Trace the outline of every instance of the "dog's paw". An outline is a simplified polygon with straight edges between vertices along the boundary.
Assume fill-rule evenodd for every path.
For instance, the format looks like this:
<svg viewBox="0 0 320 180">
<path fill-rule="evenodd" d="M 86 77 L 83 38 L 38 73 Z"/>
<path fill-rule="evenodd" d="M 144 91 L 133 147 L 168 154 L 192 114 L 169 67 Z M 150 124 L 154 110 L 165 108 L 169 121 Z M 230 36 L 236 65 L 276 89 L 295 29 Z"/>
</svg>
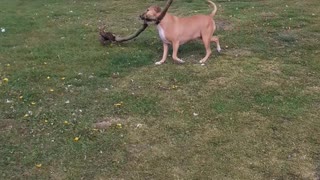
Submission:
<svg viewBox="0 0 320 180">
<path fill-rule="evenodd" d="M 221 48 L 219 48 L 221 47 L 217 48 L 217 52 L 220 53 L 221 52 Z"/>
<path fill-rule="evenodd" d="M 164 63 L 160 61 L 159 61 L 154 64 L 156 65 L 160 65 Z"/>
<path fill-rule="evenodd" d="M 185 63 L 185 61 L 180 59 L 179 59 L 177 60 L 176 61 L 176 62 L 181 64 Z"/>
</svg>

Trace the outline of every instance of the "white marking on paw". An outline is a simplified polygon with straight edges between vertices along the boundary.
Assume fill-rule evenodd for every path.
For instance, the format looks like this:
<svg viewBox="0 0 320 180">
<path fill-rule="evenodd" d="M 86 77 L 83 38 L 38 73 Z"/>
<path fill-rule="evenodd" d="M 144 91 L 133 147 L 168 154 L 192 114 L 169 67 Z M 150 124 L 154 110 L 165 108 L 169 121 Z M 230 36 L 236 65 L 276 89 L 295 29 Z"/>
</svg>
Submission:
<svg viewBox="0 0 320 180">
<path fill-rule="evenodd" d="M 162 63 L 163 62 L 159 61 L 155 63 L 157 65 L 161 65 Z"/>
</svg>

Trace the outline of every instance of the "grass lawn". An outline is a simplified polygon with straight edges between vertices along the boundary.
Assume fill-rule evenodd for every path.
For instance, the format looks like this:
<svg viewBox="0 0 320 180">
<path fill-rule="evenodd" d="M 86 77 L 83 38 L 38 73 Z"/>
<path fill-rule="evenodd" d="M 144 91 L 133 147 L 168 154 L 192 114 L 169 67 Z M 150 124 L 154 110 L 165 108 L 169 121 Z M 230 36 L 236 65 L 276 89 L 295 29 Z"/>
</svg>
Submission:
<svg viewBox="0 0 320 180">
<path fill-rule="evenodd" d="M 164 6 L 165 0 L 114 1 L 110 0 L 76 0 L 72 1 L 54 0 L 0 0 L 0 8 L 0 179 L 245 179 L 320 179 L 320 8 L 318 0 L 264 0 L 216 0 L 218 11 L 215 17 L 222 50 L 220 54 L 214 52 L 204 67 L 197 62 L 206 54 L 201 42 L 191 42 L 180 47 L 179 56 L 187 62 L 182 65 L 174 64 L 170 56 L 161 67 L 153 64 L 162 58 L 162 45 L 155 27 L 150 27 L 135 40 L 103 47 L 98 42 L 98 27 L 105 24 L 109 31 L 125 36 L 134 32 L 141 26 L 138 17 L 151 3 Z M 180 17 L 199 13 L 209 14 L 211 10 L 204 0 L 175 0 L 168 11 Z"/>
</svg>

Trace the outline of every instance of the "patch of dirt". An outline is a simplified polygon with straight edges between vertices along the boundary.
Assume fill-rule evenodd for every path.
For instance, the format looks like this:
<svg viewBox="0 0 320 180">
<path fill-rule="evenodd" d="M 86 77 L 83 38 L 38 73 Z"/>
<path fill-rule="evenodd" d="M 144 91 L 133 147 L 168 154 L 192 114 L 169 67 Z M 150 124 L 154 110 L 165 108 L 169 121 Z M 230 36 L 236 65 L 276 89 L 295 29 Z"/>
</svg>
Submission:
<svg viewBox="0 0 320 180">
<path fill-rule="evenodd" d="M 203 127 L 202 126 L 201 133 L 196 134 L 193 138 L 195 147 L 196 146 L 202 144 L 206 144 L 206 142 L 212 141 L 212 139 L 216 138 L 221 136 L 222 134 L 221 130 L 216 127 L 217 126 L 212 125 L 208 125 Z"/>
<path fill-rule="evenodd" d="M 2 132 L 6 132 L 11 130 L 12 128 L 13 130 L 14 124 L 15 123 L 13 119 L 3 119 L 5 120 L 0 120 L 0 133 Z"/>
<path fill-rule="evenodd" d="M 305 93 L 310 94 L 316 93 L 320 93 L 320 87 L 318 86 L 313 86 L 311 87 L 309 86 L 305 88 L 304 91 Z"/>
<path fill-rule="evenodd" d="M 318 180 L 320 179 L 320 161 L 318 161 L 318 163 L 315 174 L 316 177 L 314 177 Z"/>
<path fill-rule="evenodd" d="M 264 12 L 260 13 L 260 16 L 265 20 L 270 20 L 274 19 L 278 17 L 278 14 L 277 14 L 273 12 Z"/>
<path fill-rule="evenodd" d="M 279 63 L 273 62 L 269 62 L 271 63 L 267 63 L 259 65 L 258 66 L 262 71 L 266 73 L 277 74 L 281 74 L 280 66 Z"/>
<path fill-rule="evenodd" d="M 274 81 L 266 81 L 264 84 L 265 86 L 270 87 L 279 87 L 279 83 Z"/>
<path fill-rule="evenodd" d="M 227 86 L 229 81 L 230 81 L 230 78 L 223 77 L 219 77 L 208 81 L 209 86 Z"/>
<path fill-rule="evenodd" d="M 20 134 L 23 135 L 28 134 L 29 132 L 29 128 L 28 130 L 26 122 L 22 121 L 18 121 L 13 119 L 0 119 L 0 134 L 2 133 L 6 133 L 10 132 L 15 131 Z"/>
<path fill-rule="evenodd" d="M 218 31 L 229 31 L 233 29 L 233 25 L 229 22 L 225 20 L 216 20 L 215 23 Z"/>
<path fill-rule="evenodd" d="M 95 123 L 92 124 L 93 128 L 98 129 L 103 129 L 105 130 L 109 128 L 114 124 L 122 122 L 121 119 L 117 118 L 106 118 L 104 119 L 99 121 Z"/>
<path fill-rule="evenodd" d="M 132 157 L 137 158 L 141 158 L 143 155 L 145 153 L 149 151 L 150 151 L 151 147 L 151 146 L 145 143 L 138 143 L 136 144 L 130 144 L 127 146 L 127 150 L 130 154 Z"/>
</svg>

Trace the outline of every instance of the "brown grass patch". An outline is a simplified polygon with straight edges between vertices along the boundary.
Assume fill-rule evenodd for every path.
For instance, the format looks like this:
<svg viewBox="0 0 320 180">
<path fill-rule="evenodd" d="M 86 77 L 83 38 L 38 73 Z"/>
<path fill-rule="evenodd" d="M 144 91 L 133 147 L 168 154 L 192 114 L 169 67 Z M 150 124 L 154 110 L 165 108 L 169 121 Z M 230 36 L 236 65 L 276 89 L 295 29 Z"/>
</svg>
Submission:
<svg viewBox="0 0 320 180">
<path fill-rule="evenodd" d="M 5 120 L 0 120 L 0 133 L 9 131 L 14 128 L 12 127 L 15 126 L 15 123 L 13 119 L 3 119 Z"/>
<path fill-rule="evenodd" d="M 216 20 L 215 22 L 217 30 L 219 31 L 223 30 L 224 31 L 229 31 L 233 30 L 233 25 L 229 22 L 225 20 Z"/>
</svg>

